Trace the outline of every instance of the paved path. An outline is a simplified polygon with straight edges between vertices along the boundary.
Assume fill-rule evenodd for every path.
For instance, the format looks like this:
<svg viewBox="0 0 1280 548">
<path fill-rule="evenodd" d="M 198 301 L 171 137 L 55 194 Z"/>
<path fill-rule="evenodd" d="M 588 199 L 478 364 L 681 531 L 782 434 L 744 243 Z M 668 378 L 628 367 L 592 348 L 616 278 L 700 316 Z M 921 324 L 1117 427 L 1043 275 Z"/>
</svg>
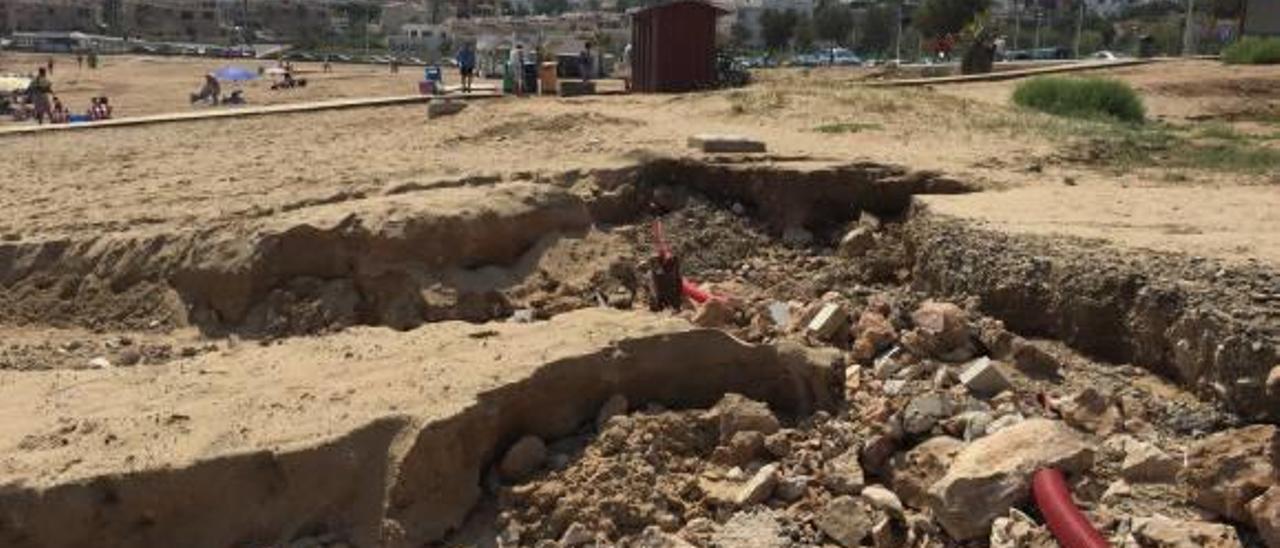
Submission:
<svg viewBox="0 0 1280 548">
<path fill-rule="evenodd" d="M 927 78 L 918 78 L 870 82 L 866 85 L 874 87 L 905 87 L 976 82 L 984 82 L 1004 80 L 1047 74 L 1105 69 L 1132 66 L 1154 62 L 1150 59 L 1127 59 L 1110 61 L 1090 61 L 1024 69 L 995 72 L 984 74 L 963 75 Z"/>
<path fill-rule="evenodd" d="M 30 125 L 0 128 L 0 136 L 60 131 L 70 131 L 155 124 L 210 119 L 235 118 L 264 115 L 368 107 L 400 105 L 430 102 L 435 96 L 408 95 L 387 97 L 341 99 L 313 102 L 258 106 L 228 107 L 216 110 L 206 110 L 120 118 L 89 123 Z M 443 97 L 450 99 L 466 101 L 501 98 L 503 94 L 495 92 L 479 92 L 470 94 L 451 94 Z"/>
</svg>

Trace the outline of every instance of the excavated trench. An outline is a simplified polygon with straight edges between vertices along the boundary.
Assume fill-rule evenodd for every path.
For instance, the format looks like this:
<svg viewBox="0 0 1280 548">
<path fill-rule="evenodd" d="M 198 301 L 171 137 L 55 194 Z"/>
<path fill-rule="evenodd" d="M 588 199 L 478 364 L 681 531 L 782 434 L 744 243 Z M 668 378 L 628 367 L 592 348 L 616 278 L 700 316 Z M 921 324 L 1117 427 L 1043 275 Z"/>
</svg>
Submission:
<svg viewBox="0 0 1280 548">
<path fill-rule="evenodd" d="M 352 326 L 387 326 L 407 333 L 378 332 L 387 339 L 464 329 L 446 321 L 550 320 L 469 332 L 469 345 L 501 345 L 508 331 L 533 338 L 575 337 L 606 319 L 588 308 L 643 308 L 649 297 L 643 260 L 653 250 L 648 222 L 661 218 L 689 276 L 701 280 L 751 286 L 779 300 L 810 300 L 832 290 L 864 297 L 882 289 L 977 300 L 977 307 L 1022 335 L 1057 339 L 1098 360 L 1143 366 L 1254 421 L 1280 421 L 1280 397 L 1264 387 L 1280 342 L 1280 277 L 1263 269 L 1235 269 L 1179 257 L 1125 254 L 1092 244 L 1004 235 L 911 207 L 916 194 L 970 192 L 968 185 L 939 175 L 872 163 L 823 168 L 792 163 L 656 160 L 624 168 L 494 179 L 413 182 L 395 186 L 380 196 L 348 196 L 189 231 L 0 244 L 0 319 L 6 323 L 155 331 L 191 325 L 206 335 L 280 339 L 281 351 L 313 342 L 295 335 L 334 333 Z M 837 355 L 783 345 L 743 343 L 767 338 L 746 328 L 733 333 L 671 326 L 647 333 L 637 327 L 655 320 L 633 318 L 582 345 L 537 356 L 517 346 L 497 353 L 488 366 L 498 371 L 523 361 L 522 372 L 461 399 L 443 414 L 419 412 L 416 393 L 373 413 L 280 441 L 228 445 L 181 461 L 132 465 L 119 454 L 60 474 L 36 473 L 17 457 L 0 465 L 0 544 L 8 546 L 256 546 L 329 533 L 359 546 L 408 546 L 437 540 L 460 525 L 481 497 L 484 474 L 505 448 L 525 433 L 552 439 L 578 432 L 610 394 L 680 408 L 707 406 L 729 391 L 746 394 L 796 418 L 837 403 L 842 373 Z M 877 225 L 874 248 L 849 259 L 836 252 L 850 224 Z M 342 376 L 349 352 L 324 371 Z M 451 359 L 423 348 L 420 362 Z M 421 375 L 406 365 L 404 379 Z"/>
</svg>

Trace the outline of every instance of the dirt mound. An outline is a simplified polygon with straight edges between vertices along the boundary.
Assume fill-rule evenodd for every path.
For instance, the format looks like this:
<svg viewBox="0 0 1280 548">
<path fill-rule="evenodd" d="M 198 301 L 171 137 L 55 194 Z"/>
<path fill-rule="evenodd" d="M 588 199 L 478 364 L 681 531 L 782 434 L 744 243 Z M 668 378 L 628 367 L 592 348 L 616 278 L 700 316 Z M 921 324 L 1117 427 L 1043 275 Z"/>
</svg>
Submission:
<svg viewBox="0 0 1280 548">
<path fill-rule="evenodd" d="M 1215 78 L 1196 81 L 1184 81 L 1163 83 L 1145 86 L 1153 92 L 1186 98 L 1207 97 L 1233 97 L 1253 99 L 1280 99 L 1280 79 L 1272 78 Z"/>
</svg>

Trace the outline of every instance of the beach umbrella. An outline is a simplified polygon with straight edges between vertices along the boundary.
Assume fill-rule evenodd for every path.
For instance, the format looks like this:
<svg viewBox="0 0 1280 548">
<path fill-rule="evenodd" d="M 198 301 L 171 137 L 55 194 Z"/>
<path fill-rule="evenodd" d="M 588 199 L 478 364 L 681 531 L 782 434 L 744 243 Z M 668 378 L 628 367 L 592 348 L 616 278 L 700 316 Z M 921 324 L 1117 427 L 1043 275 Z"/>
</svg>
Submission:
<svg viewBox="0 0 1280 548">
<path fill-rule="evenodd" d="M 247 81 L 257 79 L 258 75 L 256 70 L 237 66 L 227 66 L 216 70 L 213 74 L 218 80 L 231 81 Z"/>
</svg>

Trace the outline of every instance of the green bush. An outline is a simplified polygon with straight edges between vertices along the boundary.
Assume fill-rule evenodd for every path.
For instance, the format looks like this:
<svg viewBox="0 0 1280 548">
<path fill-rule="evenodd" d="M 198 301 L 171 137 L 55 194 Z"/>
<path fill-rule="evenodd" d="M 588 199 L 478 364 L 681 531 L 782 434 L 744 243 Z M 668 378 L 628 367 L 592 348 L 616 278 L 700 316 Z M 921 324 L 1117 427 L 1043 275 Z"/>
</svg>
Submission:
<svg viewBox="0 0 1280 548">
<path fill-rule="evenodd" d="M 1137 123 L 1143 121 L 1145 114 L 1143 103 L 1135 91 L 1125 83 L 1119 81 L 1099 78 L 1081 78 L 1041 77 L 1024 82 L 1017 87 L 1013 96 L 1015 103 L 1033 109 L 1060 116 L 1091 119 L 1108 118 Z"/>
<path fill-rule="evenodd" d="M 1246 37 L 1223 50 L 1221 59 L 1230 64 L 1280 64 L 1280 38 Z"/>
</svg>

